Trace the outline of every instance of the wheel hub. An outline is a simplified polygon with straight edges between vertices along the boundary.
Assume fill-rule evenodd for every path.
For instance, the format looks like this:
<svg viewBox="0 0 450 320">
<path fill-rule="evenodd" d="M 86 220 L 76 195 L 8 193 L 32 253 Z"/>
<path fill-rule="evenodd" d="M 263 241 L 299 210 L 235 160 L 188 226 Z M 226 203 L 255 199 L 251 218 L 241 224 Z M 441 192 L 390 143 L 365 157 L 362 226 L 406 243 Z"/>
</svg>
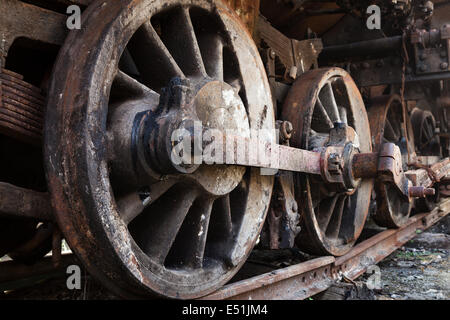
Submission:
<svg viewBox="0 0 450 320">
<path fill-rule="evenodd" d="M 163 92 L 160 101 L 158 112 L 148 111 L 147 118 L 140 130 L 147 163 L 153 171 L 163 174 L 189 174 L 189 179 L 197 183 L 208 193 L 215 196 L 225 195 L 233 190 L 242 179 L 246 168 L 235 166 L 219 166 L 225 162 L 224 148 L 224 137 L 228 134 L 250 137 L 250 129 L 247 115 L 243 102 L 234 88 L 225 82 L 206 79 L 197 80 L 174 78 Z M 218 165 L 201 165 L 202 162 L 209 164 L 215 163 Z"/>
<path fill-rule="evenodd" d="M 359 146 L 359 139 L 357 134 L 354 129 L 343 123 L 336 123 L 334 128 L 330 132 L 330 138 L 322 152 L 321 159 L 322 179 L 328 184 L 328 188 L 330 188 L 337 192 L 352 194 L 359 185 L 361 179 L 355 179 L 352 168 L 353 168 L 353 159 L 354 155 L 360 153 Z"/>
</svg>

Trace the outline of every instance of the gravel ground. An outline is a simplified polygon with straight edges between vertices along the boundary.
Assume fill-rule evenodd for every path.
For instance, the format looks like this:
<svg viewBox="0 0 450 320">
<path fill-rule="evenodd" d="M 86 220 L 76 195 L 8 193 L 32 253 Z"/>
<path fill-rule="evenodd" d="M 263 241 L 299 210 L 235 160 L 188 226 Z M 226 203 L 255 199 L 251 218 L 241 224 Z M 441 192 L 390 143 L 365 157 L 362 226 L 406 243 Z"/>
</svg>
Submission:
<svg viewBox="0 0 450 320">
<path fill-rule="evenodd" d="M 449 233 L 450 217 L 446 217 L 444 220 L 426 232 L 418 234 L 414 239 L 410 241 L 403 247 L 395 252 L 378 264 L 381 270 L 381 280 L 382 288 L 379 292 L 375 292 L 376 298 L 380 300 L 446 300 L 450 299 L 450 237 Z"/>
</svg>

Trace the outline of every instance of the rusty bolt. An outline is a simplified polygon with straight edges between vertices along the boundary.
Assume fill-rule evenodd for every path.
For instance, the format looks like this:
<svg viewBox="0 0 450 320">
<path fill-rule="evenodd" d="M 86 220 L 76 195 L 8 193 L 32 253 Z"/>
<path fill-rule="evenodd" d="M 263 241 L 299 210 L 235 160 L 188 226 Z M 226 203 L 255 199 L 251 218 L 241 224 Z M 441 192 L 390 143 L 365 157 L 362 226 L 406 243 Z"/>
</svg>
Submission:
<svg viewBox="0 0 450 320">
<path fill-rule="evenodd" d="M 370 64 L 368 62 L 364 62 L 363 64 L 362 62 L 362 68 L 365 69 L 369 69 L 370 68 Z"/>
<path fill-rule="evenodd" d="M 333 153 L 329 155 L 328 162 L 328 171 L 332 174 L 340 174 L 343 168 L 342 159 L 340 155 L 335 153 Z"/>
<path fill-rule="evenodd" d="M 288 121 L 284 121 L 282 127 L 284 131 L 288 134 L 291 134 L 293 131 L 293 127 L 292 123 Z"/>
<path fill-rule="evenodd" d="M 269 54 L 271 59 L 275 59 L 276 55 L 275 51 L 272 49 L 270 49 Z"/>
<path fill-rule="evenodd" d="M 419 186 L 414 186 L 409 188 L 409 193 L 410 197 L 417 198 L 423 198 L 427 196 L 430 196 L 435 195 L 435 189 L 433 188 L 427 188 Z"/>
<path fill-rule="evenodd" d="M 290 69 L 289 73 L 289 77 L 294 80 L 298 77 L 297 76 L 298 68 L 296 66 L 292 66 Z"/>
<path fill-rule="evenodd" d="M 440 64 L 440 68 L 443 70 L 444 70 L 448 69 L 448 65 L 449 66 L 447 62 L 443 62 Z"/>
<path fill-rule="evenodd" d="M 280 126 L 282 138 L 284 140 L 288 140 L 291 138 L 293 130 L 293 126 L 291 122 L 287 121 L 283 121 Z"/>
<path fill-rule="evenodd" d="M 298 210 L 298 205 L 296 201 L 293 201 L 292 204 L 292 210 L 293 212 L 297 212 Z"/>
<path fill-rule="evenodd" d="M 426 66 L 428 65 L 422 64 L 419 69 L 420 69 L 421 72 L 423 72 L 427 71 L 428 67 Z"/>
</svg>

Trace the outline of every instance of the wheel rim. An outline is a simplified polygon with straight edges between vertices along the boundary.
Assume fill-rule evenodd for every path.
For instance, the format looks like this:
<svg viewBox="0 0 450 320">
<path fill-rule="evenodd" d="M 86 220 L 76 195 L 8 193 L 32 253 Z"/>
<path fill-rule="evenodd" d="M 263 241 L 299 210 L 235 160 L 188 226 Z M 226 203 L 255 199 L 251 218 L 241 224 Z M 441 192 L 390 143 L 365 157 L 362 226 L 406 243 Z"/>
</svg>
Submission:
<svg viewBox="0 0 450 320">
<path fill-rule="evenodd" d="M 334 127 L 334 122 L 340 122 L 340 118 L 346 118 L 349 126 L 353 128 L 359 141 L 359 152 L 364 153 L 371 152 L 370 132 L 367 116 L 362 98 L 355 84 L 351 78 L 344 70 L 337 68 L 313 70 L 307 73 L 297 80 L 287 97 L 283 110 L 283 119 L 291 121 L 294 127 L 294 132 L 291 145 L 300 148 L 310 150 L 323 147 L 328 142 L 330 129 Z M 313 177 L 297 174 L 296 179 L 296 200 L 306 204 L 303 213 L 303 223 L 306 228 L 301 232 L 297 241 L 298 246 L 315 254 L 329 254 L 337 256 L 343 255 L 349 251 L 361 233 L 368 211 L 373 183 L 370 179 L 362 180 L 354 193 L 331 192 L 323 182 Z M 320 107 L 318 100 L 322 102 Z M 338 109 L 336 114 L 336 105 Z"/>
<path fill-rule="evenodd" d="M 230 279 L 242 265 L 257 239 L 269 205 L 273 183 L 273 177 L 260 176 L 259 170 L 233 167 L 201 167 L 193 174 L 161 174 L 137 162 L 142 155 L 139 151 L 126 153 L 134 139 L 133 132 L 121 139 L 120 130 L 132 126 L 146 110 L 157 113 L 163 102 L 159 101 L 159 93 L 176 90 L 191 83 L 198 99 L 205 88 L 220 86 L 233 89 L 244 107 L 248 129 L 274 129 L 274 117 L 269 88 L 256 47 L 231 11 L 218 1 L 113 1 L 92 4 L 83 15 L 83 31 L 70 34 L 59 56 L 51 86 L 49 104 L 56 108 L 47 114 L 45 133 L 48 181 L 53 204 L 58 213 L 57 220 L 70 245 L 90 272 L 116 292 L 125 296 L 155 294 L 173 298 L 193 298 L 208 294 Z M 224 191 L 205 179 L 208 175 L 227 185 Z M 134 67 L 126 63 L 128 52 L 142 78 L 132 77 Z M 206 32 L 208 23 L 220 29 L 211 34 Z M 231 124 L 220 117 L 212 118 L 223 126 Z M 135 166 L 138 173 L 123 179 Z M 152 182 L 142 186 L 143 177 Z M 198 116 L 203 123 L 211 118 Z M 234 171 L 234 180 L 227 177 Z M 167 72 L 155 72 L 155 67 Z"/>
<path fill-rule="evenodd" d="M 381 96 L 372 100 L 372 104 L 369 110 L 369 118 L 374 146 L 374 150 L 379 150 L 383 143 L 394 143 L 399 147 L 402 155 L 403 170 L 408 170 L 408 154 L 413 154 L 414 150 L 414 137 L 411 133 L 412 127 L 407 117 L 406 124 L 408 135 L 406 139 L 404 129 L 404 123 L 401 99 L 396 95 L 391 96 Z M 391 228 L 396 228 L 400 227 L 406 223 L 410 214 L 412 207 L 412 202 L 398 191 L 396 186 L 377 181 L 375 185 L 377 207 L 377 211 L 374 217 L 375 221 L 381 226 Z"/>
</svg>

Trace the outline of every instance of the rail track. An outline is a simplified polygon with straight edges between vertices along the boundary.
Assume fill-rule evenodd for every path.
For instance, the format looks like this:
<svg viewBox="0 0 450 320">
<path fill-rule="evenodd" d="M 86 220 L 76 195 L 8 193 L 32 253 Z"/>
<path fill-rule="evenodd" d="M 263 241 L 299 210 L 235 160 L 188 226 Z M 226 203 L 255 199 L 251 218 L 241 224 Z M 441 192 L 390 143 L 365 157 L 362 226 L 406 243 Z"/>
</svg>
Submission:
<svg viewBox="0 0 450 320">
<path fill-rule="evenodd" d="M 369 267 L 375 265 L 414 237 L 419 232 L 427 229 L 450 213 L 450 198 L 441 202 L 433 211 L 416 215 L 410 218 L 404 226 L 398 229 L 383 231 L 358 244 L 347 254 L 338 258 L 331 256 L 318 258 L 282 269 L 275 270 L 252 278 L 227 285 L 215 292 L 202 298 L 208 300 L 273 300 L 296 300 L 305 299 L 325 290 L 338 281 L 345 279 L 355 280 L 367 271 Z"/>
<path fill-rule="evenodd" d="M 338 258 L 330 256 L 316 258 L 284 268 L 275 269 L 270 272 L 261 274 L 228 284 L 209 295 L 199 298 L 199 300 L 303 300 L 322 292 L 343 279 L 347 280 L 355 280 L 366 272 L 368 268 L 376 264 L 401 247 L 418 233 L 429 228 L 450 214 L 450 199 L 443 199 L 431 212 L 417 214 L 409 218 L 407 223 L 399 229 L 381 231 L 356 245 L 350 252 L 343 256 Z M 35 285 L 36 282 L 58 278 L 63 282 L 66 275 L 66 268 L 70 265 L 76 265 L 81 262 L 72 254 L 65 254 L 57 267 L 49 256 L 35 266 L 26 266 L 13 261 L 0 263 L 0 288 L 5 291 L 21 289 Z M 20 300 L 20 294 L 15 294 L 15 298 Z"/>
</svg>

